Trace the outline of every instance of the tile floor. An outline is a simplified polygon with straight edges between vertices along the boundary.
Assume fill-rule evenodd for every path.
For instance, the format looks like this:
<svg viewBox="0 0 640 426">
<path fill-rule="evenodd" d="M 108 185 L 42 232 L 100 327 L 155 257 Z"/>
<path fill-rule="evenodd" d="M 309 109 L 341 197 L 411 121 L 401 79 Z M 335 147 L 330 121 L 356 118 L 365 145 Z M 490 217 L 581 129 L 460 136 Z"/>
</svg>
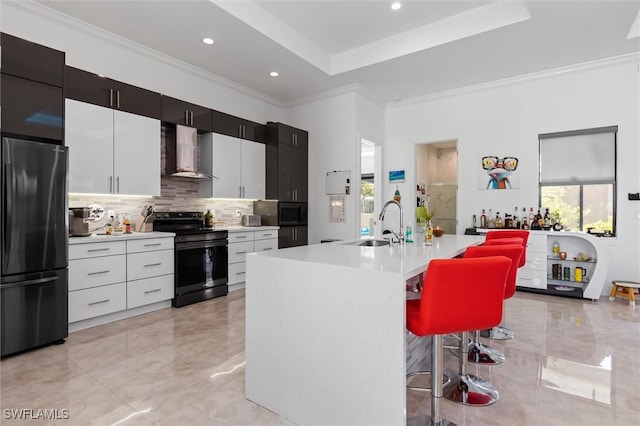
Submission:
<svg viewBox="0 0 640 426">
<path fill-rule="evenodd" d="M 64 345 L 52 346 L 4 359 L 0 363 L 0 423 L 4 425 L 223 425 L 291 425 L 289 421 L 244 399 L 244 290 L 224 297 L 178 309 L 170 308 L 110 324 L 72 333 Z M 588 301 L 518 292 L 507 304 L 505 324 L 516 332 L 516 339 L 491 344 L 507 353 L 507 361 L 502 365 L 491 367 L 471 365 L 470 372 L 493 382 L 501 394 L 498 403 L 490 407 L 469 408 L 446 401 L 443 405 L 444 418 L 463 425 L 640 425 L 640 306 L 634 309 L 621 299 L 611 302 L 605 297 L 595 304 Z M 50 421 L 40 419 L 24 420 L 9 419 L 8 409 L 21 409 L 46 409 L 68 410 L 69 418 Z M 428 398 L 414 391 L 407 391 L 408 416 L 429 413 Z M 446 370 L 457 368 L 457 359 L 445 352 Z"/>
</svg>

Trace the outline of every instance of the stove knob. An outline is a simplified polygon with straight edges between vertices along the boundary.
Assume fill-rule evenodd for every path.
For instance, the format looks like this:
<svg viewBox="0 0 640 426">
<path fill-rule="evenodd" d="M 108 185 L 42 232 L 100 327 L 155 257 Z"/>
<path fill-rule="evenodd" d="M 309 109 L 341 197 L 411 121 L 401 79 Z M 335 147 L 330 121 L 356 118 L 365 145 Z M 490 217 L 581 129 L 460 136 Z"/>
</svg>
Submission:
<svg viewBox="0 0 640 426">
<path fill-rule="evenodd" d="M 156 218 L 161 218 L 161 214 L 158 213 L 154 216 L 156 216 Z"/>
<path fill-rule="evenodd" d="M 199 212 L 197 213 L 198 217 L 202 217 L 203 213 L 202 215 L 202 212 Z"/>
<path fill-rule="evenodd" d="M 164 213 L 163 216 L 164 218 L 168 218 L 169 217 L 168 213 Z"/>
</svg>

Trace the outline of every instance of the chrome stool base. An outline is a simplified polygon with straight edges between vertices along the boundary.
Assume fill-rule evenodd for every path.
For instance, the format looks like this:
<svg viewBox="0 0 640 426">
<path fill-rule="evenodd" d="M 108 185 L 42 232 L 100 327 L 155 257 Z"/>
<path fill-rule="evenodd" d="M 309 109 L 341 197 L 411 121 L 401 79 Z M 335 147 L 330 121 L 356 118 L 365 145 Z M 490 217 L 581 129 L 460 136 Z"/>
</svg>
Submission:
<svg viewBox="0 0 640 426">
<path fill-rule="evenodd" d="M 459 375 L 452 377 L 450 382 L 443 387 L 443 397 L 449 400 L 463 405 L 474 406 L 486 406 L 496 403 L 499 397 L 497 390 L 489 383 L 479 377 L 467 374 L 468 375 Z"/>
<path fill-rule="evenodd" d="M 482 330 L 480 333 L 481 336 L 495 340 L 508 340 L 514 338 L 514 331 L 502 326 L 498 326 L 488 330 Z"/>
<path fill-rule="evenodd" d="M 418 372 L 408 373 L 406 382 L 408 383 L 411 378 L 418 376 L 431 376 L 431 371 L 416 371 Z M 431 392 L 431 388 L 422 386 L 411 386 L 407 384 L 406 388 L 411 390 L 427 392 Z M 450 379 L 448 375 L 442 373 L 442 380 L 443 384 L 449 383 Z M 429 385 L 432 383 L 429 379 Z"/>
<path fill-rule="evenodd" d="M 423 415 L 414 417 L 407 418 L 406 423 L 407 426 L 428 426 L 432 425 L 431 416 L 427 415 Z M 433 426 L 457 426 L 457 424 L 451 422 L 443 418 L 441 421 Z"/>
<path fill-rule="evenodd" d="M 505 359 L 505 355 L 498 351 L 486 346 L 481 343 L 473 342 L 469 344 L 468 351 L 468 361 L 478 364 L 492 365 L 504 363 Z"/>
</svg>

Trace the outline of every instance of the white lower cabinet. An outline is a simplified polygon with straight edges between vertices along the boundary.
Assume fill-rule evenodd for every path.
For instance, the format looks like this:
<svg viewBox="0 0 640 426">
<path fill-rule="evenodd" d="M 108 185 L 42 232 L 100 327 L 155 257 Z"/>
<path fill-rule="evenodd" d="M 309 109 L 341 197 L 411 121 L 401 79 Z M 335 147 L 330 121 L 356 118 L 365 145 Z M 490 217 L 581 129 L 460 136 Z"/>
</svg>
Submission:
<svg viewBox="0 0 640 426">
<path fill-rule="evenodd" d="M 542 289 L 547 289 L 546 273 L 547 267 L 546 242 L 547 236 L 530 232 L 527 245 L 526 254 L 526 265 L 519 269 L 517 279 L 517 285 L 523 287 Z"/>
<path fill-rule="evenodd" d="M 248 253 L 274 250 L 278 249 L 278 229 L 265 230 L 234 232 L 229 232 L 228 237 L 228 279 L 229 291 L 232 291 L 244 288 L 245 276 L 246 271 L 245 266 L 245 258 Z"/>
<path fill-rule="evenodd" d="M 69 245 L 69 324 L 74 323 L 172 299 L 174 294 L 174 237 L 162 237 L 160 238 L 136 239 L 125 241 L 94 242 L 83 244 Z"/>
</svg>

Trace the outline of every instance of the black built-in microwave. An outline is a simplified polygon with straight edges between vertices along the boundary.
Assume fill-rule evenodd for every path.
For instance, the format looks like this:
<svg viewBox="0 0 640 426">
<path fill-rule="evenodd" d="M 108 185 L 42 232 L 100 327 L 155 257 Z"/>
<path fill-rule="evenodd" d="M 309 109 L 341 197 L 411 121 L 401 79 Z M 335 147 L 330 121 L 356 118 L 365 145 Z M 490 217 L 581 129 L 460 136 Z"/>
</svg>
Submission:
<svg viewBox="0 0 640 426">
<path fill-rule="evenodd" d="M 278 226 L 292 226 L 307 225 L 307 203 L 291 202 L 278 202 Z"/>
</svg>

